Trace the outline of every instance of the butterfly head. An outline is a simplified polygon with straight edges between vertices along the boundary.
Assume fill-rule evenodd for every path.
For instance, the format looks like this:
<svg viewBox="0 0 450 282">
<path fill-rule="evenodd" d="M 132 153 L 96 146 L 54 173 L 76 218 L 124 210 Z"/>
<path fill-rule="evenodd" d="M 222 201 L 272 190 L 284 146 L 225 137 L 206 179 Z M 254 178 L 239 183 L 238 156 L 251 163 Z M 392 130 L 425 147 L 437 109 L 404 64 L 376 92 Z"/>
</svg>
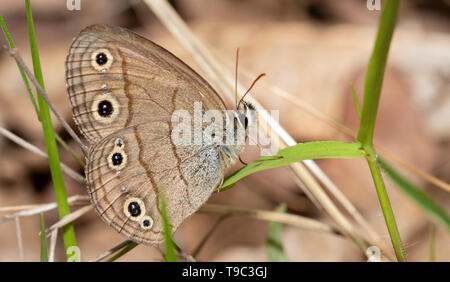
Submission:
<svg viewBox="0 0 450 282">
<path fill-rule="evenodd" d="M 237 108 L 237 122 L 246 130 L 247 130 L 252 126 L 256 124 L 256 119 L 257 119 L 255 107 L 250 103 L 241 100 L 238 105 Z"/>
</svg>

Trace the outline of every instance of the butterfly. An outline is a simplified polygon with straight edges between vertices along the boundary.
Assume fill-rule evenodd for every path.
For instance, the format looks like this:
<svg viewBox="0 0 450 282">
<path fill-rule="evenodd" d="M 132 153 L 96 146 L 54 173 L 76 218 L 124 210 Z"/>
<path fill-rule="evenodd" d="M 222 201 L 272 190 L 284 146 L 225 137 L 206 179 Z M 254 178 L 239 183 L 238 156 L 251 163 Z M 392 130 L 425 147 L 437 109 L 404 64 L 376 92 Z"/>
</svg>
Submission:
<svg viewBox="0 0 450 282">
<path fill-rule="evenodd" d="M 173 231 L 204 204 L 215 189 L 221 186 L 226 171 L 239 157 L 245 147 L 245 142 L 225 142 L 230 138 L 235 141 L 244 137 L 254 107 L 242 100 L 237 106 L 237 111 L 227 111 L 224 101 L 208 83 L 191 68 L 167 50 L 127 29 L 105 25 L 93 25 L 82 30 L 72 43 L 66 61 L 66 81 L 74 120 L 80 132 L 90 144 L 85 171 L 88 193 L 95 209 L 102 219 L 117 231 L 135 242 L 152 245 L 163 241 L 163 225 L 160 202 L 162 194 L 166 201 L 169 220 Z M 181 128 L 187 132 L 201 129 L 203 142 L 180 142 L 173 132 Z M 197 123 L 180 119 L 181 113 L 195 117 L 199 109 L 196 105 L 200 105 L 200 113 L 205 114 L 211 112 L 220 114 L 214 121 Z M 221 121 L 223 127 L 218 127 L 216 121 Z"/>
</svg>

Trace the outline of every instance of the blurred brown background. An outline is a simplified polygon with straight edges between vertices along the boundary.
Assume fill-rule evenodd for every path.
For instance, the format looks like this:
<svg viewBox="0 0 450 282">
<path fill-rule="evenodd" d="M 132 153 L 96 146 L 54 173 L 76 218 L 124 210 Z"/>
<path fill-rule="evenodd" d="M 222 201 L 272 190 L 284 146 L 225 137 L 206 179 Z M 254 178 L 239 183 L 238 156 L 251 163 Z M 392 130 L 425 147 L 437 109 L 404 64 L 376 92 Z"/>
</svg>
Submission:
<svg viewBox="0 0 450 282">
<path fill-rule="evenodd" d="M 326 114 L 356 129 L 358 121 L 349 86 L 352 81 L 361 100 L 366 67 L 375 36 L 380 11 L 368 11 L 366 1 L 296 0 L 175 0 L 170 2 L 195 33 L 233 73 L 235 50 L 240 47 L 240 67 L 254 73 L 251 78 L 240 75 L 240 83 L 248 86 L 256 75 L 264 71 L 267 75 L 251 94 L 267 108 L 280 110 L 280 122 L 297 141 L 322 140 L 346 140 L 344 136 L 328 125 L 312 117 L 291 103 L 265 89 L 265 83 L 278 86 Z M 445 0 L 439 1 L 403 1 L 386 71 L 375 133 L 375 142 L 403 160 L 446 181 L 450 182 L 450 2 Z M 66 1 L 56 0 L 31 1 L 47 92 L 56 107 L 74 128 L 65 87 L 64 60 L 72 38 L 85 26 L 96 23 L 105 23 L 123 26 L 134 30 L 171 51 L 198 71 L 198 67 L 190 56 L 162 25 L 145 4 L 139 1 L 81 0 L 81 11 L 67 11 Z M 0 142 L 0 206 L 44 203 L 55 201 L 47 161 L 1 137 Z M 213 195 L 209 202 L 244 207 L 272 210 L 280 203 L 286 203 L 290 212 L 330 222 L 301 192 L 283 168 L 251 175 L 229 191 Z M 199 255 L 198 260 L 231 261 L 267 261 L 265 245 L 268 226 L 266 222 L 236 216 L 223 221 Z M 0 52 L 0 125 L 45 150 L 41 127 L 37 119 L 14 61 L 4 52 Z M 364 160 L 323 160 L 318 163 L 390 246 L 389 239 L 369 171 Z M 283 244 L 289 259 L 295 261 L 362 261 L 366 259 L 352 241 L 340 236 L 302 230 L 284 225 Z M 386 182 L 409 261 L 428 261 L 430 222 L 423 212 L 387 180 Z M 124 240 L 92 211 L 75 222 L 75 230 L 82 260 L 89 260 Z M 0 11 L 17 46 L 27 63 L 31 66 L 23 1 L 0 1 Z M 187 252 L 191 252 L 219 216 L 199 213 L 188 219 L 175 236 L 177 243 Z M 39 260 L 39 216 L 21 219 L 26 261 Z M 14 220 L 0 225 L 0 261 L 19 260 Z M 449 194 L 400 169 L 406 175 L 448 210 L 450 203 Z M 450 261 L 450 237 L 444 228 L 436 227 L 437 260 Z M 151 247 L 139 246 L 120 260 L 160 260 L 160 255 Z M 83 186 L 66 177 L 68 195 L 87 194 Z M 60 150 L 62 161 L 81 172 L 79 166 L 64 150 Z M 54 118 L 56 130 L 73 148 L 77 147 Z M 62 239 L 59 238 L 56 260 L 65 260 Z M 57 221 L 56 211 L 44 215 L 47 226 Z M 243 160 L 252 160 L 258 156 L 250 152 Z M 0 36 L 0 45 L 5 44 L 4 36 Z"/>
</svg>

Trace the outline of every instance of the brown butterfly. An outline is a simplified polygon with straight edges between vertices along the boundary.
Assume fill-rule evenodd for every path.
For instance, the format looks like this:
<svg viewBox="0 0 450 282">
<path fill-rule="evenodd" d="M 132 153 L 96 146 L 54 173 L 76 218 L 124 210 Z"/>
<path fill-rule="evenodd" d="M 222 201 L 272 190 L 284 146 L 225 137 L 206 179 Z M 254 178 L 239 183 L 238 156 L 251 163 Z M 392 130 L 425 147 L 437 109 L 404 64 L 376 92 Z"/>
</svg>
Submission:
<svg viewBox="0 0 450 282">
<path fill-rule="evenodd" d="M 182 111 L 193 116 L 196 102 L 201 103 L 202 111 L 216 110 L 222 113 L 224 127 L 230 126 L 237 132 L 245 131 L 251 106 L 244 102 L 239 104 L 239 111 L 227 115 L 224 102 L 210 85 L 192 69 L 168 51 L 152 42 L 124 28 L 104 25 L 93 25 L 82 30 L 72 43 L 66 62 L 66 81 L 74 119 L 80 131 L 91 145 L 87 158 L 86 174 L 89 195 L 94 206 L 101 218 L 116 230 L 132 240 L 143 244 L 154 244 L 163 241 L 163 227 L 158 194 L 164 194 L 172 230 L 176 230 L 184 220 L 200 208 L 215 189 L 221 185 L 225 171 L 236 161 L 246 144 L 225 144 L 222 140 L 230 135 L 222 129 L 224 138 L 214 140 L 215 133 L 211 134 L 210 142 L 186 144 L 177 143 L 173 136 L 174 129 L 180 127 L 181 121 L 173 119 L 174 113 Z M 201 129 L 205 131 L 210 124 L 202 122 Z M 188 130 L 195 130 L 195 124 L 188 123 Z M 231 133 L 233 138 L 237 139 L 236 133 Z"/>
</svg>

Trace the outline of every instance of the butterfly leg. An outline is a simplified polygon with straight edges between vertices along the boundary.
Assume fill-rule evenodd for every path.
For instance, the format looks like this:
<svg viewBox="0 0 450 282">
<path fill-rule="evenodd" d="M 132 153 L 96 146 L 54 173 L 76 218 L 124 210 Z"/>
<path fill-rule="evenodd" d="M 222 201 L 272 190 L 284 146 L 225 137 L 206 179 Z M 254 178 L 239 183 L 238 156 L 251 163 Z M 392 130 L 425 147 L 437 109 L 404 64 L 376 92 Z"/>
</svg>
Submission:
<svg viewBox="0 0 450 282">
<path fill-rule="evenodd" d="M 220 190 L 224 182 L 225 169 L 223 161 L 223 153 L 221 149 L 218 150 L 219 158 L 219 162 L 222 172 L 221 177 L 221 181 L 217 188 L 217 191 L 220 192 Z"/>
</svg>

